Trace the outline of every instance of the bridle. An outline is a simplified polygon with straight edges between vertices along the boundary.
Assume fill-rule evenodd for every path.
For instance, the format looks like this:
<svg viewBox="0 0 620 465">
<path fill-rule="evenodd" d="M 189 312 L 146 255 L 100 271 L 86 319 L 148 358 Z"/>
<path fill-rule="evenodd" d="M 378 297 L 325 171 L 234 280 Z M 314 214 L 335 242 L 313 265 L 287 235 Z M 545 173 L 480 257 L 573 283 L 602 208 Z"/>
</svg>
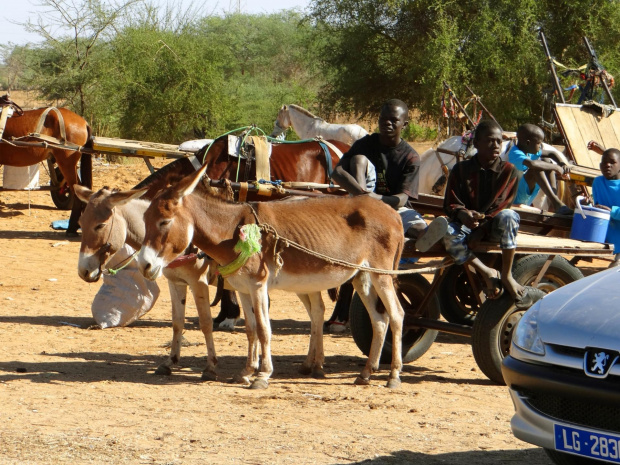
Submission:
<svg viewBox="0 0 620 465">
<path fill-rule="evenodd" d="M 131 256 L 128 257 L 123 260 L 116 266 L 114 268 L 110 267 L 102 269 L 102 265 L 104 262 L 102 258 L 107 254 L 112 246 L 110 240 L 112 234 L 115 218 L 115 206 L 112 209 L 112 221 L 110 225 L 110 228 L 106 242 L 99 248 L 95 254 L 99 259 L 99 269 L 100 273 L 108 274 L 113 276 L 117 274 L 121 270 L 125 268 L 136 257 L 140 250 L 134 252 Z"/>
</svg>

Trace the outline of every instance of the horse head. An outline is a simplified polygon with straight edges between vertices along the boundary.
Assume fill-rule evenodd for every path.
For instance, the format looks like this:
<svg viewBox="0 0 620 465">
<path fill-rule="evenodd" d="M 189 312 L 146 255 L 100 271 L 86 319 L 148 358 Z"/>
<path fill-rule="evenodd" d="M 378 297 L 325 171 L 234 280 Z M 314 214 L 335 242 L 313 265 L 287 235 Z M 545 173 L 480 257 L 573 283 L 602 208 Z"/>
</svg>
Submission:
<svg viewBox="0 0 620 465">
<path fill-rule="evenodd" d="M 287 105 L 284 105 L 279 109 L 277 117 L 274 123 L 274 128 L 270 136 L 276 138 L 280 136 L 285 133 L 288 128 L 292 126 L 291 120 L 290 119 L 289 110 Z"/>
<path fill-rule="evenodd" d="M 95 282 L 101 277 L 102 269 L 117 252 L 122 249 L 127 237 L 127 220 L 118 214 L 117 207 L 121 207 L 139 196 L 135 191 L 114 191 L 104 188 L 96 192 L 76 184 L 74 188 L 78 198 L 86 203 L 86 207 L 79 220 L 82 231 L 80 251 L 78 265 L 78 275 L 87 282 Z M 143 191 L 137 191 L 142 195 Z"/>
<path fill-rule="evenodd" d="M 159 192 L 154 198 L 144 214 L 145 232 L 144 241 L 137 258 L 139 271 L 148 279 L 155 280 L 162 274 L 164 268 L 177 257 L 183 254 L 191 242 L 194 231 L 194 225 L 191 213 L 185 206 L 183 200 L 192 193 L 205 175 L 207 168 L 206 163 L 201 169 L 185 177 L 175 184 Z"/>
</svg>

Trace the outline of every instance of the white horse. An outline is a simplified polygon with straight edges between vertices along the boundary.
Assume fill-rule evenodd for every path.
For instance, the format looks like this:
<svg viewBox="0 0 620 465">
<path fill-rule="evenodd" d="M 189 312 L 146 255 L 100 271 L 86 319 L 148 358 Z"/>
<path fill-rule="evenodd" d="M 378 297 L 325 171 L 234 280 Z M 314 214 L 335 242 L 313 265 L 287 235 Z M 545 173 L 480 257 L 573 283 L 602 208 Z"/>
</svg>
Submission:
<svg viewBox="0 0 620 465">
<path fill-rule="evenodd" d="M 357 124 L 331 124 L 314 115 L 307 110 L 299 106 L 292 104 L 281 106 L 278 114 L 271 137 L 277 137 L 283 135 L 286 130 L 292 126 L 294 130 L 301 139 L 310 139 L 318 137 L 340 141 L 349 145 L 368 134 L 366 130 Z"/>
<path fill-rule="evenodd" d="M 473 156 L 476 152 L 475 148 L 471 147 L 468 149 L 467 144 L 464 143 L 461 136 L 454 136 L 447 139 L 443 142 L 435 149 L 430 149 L 426 151 L 420 156 L 421 162 L 420 170 L 419 193 L 443 196 L 448 173 L 460 158 Z M 550 206 L 545 194 L 541 190 L 534 202 L 532 206 L 547 211 Z M 511 139 L 503 142 L 501 152 L 501 158 L 506 161 L 508 160 L 508 153 L 517 140 Z M 560 159 L 567 161 L 565 156 L 551 145 L 543 143 L 543 150 L 551 150 L 559 154 Z M 568 189 L 563 189 L 563 194 L 569 195 Z"/>
</svg>

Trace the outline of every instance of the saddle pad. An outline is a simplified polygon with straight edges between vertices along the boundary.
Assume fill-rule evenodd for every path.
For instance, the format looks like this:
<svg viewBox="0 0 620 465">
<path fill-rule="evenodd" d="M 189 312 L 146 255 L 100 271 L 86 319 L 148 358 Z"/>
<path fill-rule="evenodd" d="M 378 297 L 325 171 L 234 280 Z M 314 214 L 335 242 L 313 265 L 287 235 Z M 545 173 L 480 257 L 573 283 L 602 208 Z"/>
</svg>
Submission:
<svg viewBox="0 0 620 465">
<path fill-rule="evenodd" d="M 251 142 L 254 146 L 255 150 L 256 174 L 256 180 L 264 180 L 269 181 L 271 180 L 270 171 L 270 165 L 271 145 L 264 136 L 250 136 Z"/>
</svg>

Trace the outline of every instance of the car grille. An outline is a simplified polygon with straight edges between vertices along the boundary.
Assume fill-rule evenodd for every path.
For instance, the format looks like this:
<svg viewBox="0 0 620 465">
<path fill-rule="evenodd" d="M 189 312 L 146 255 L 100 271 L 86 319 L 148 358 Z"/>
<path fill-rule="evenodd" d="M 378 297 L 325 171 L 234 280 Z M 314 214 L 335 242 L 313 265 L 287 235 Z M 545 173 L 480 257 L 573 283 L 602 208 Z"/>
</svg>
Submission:
<svg viewBox="0 0 620 465">
<path fill-rule="evenodd" d="M 597 429 L 620 432 L 620 406 L 615 406 L 608 403 L 587 400 L 587 399 L 577 399 L 562 397 L 555 394 L 523 391 L 519 393 L 525 397 L 525 400 L 530 406 L 543 414 L 558 420 Z"/>
</svg>

